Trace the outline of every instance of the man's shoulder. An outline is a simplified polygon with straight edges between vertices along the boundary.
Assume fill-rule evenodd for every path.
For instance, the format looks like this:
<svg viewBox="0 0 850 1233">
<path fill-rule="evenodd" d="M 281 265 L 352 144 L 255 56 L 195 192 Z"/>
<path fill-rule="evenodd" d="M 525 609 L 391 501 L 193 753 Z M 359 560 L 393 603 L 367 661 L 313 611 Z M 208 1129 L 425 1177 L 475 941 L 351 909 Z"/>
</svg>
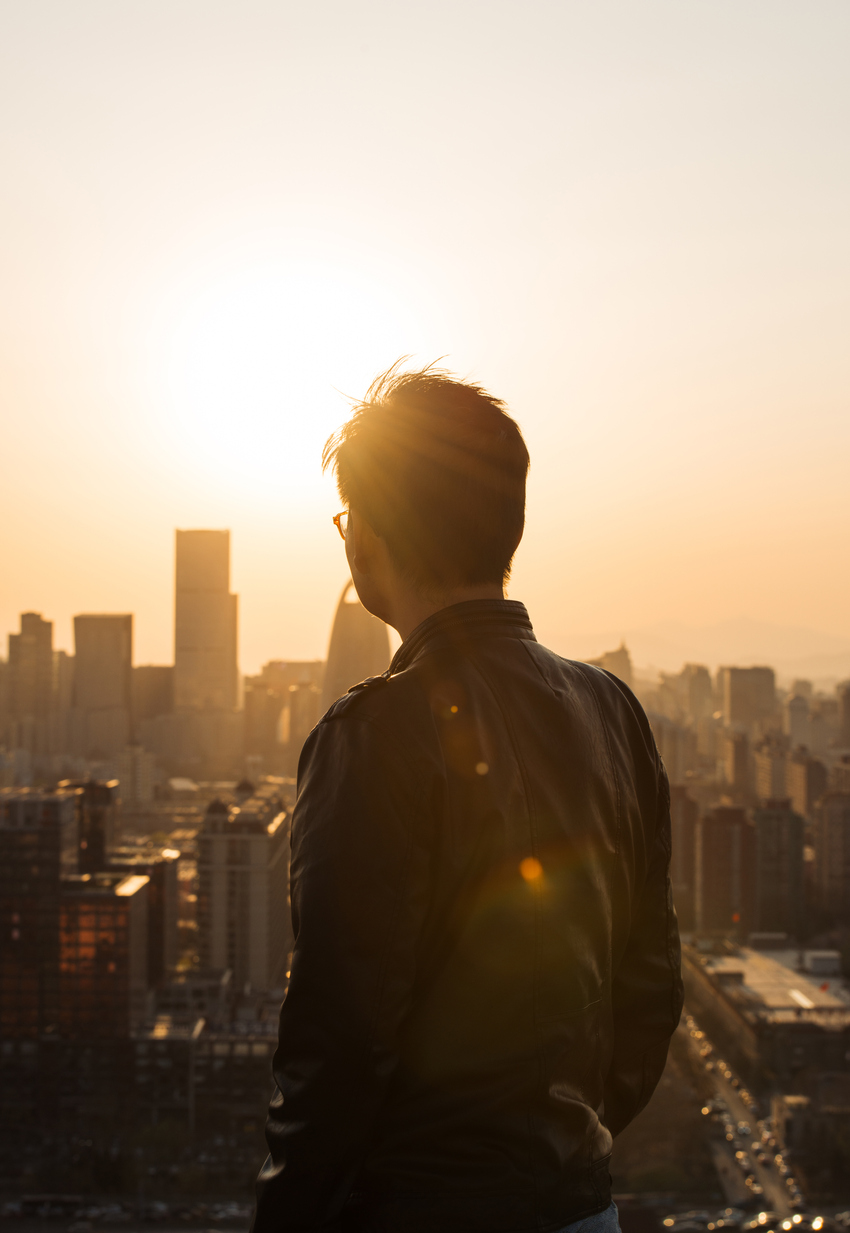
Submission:
<svg viewBox="0 0 850 1233">
<path fill-rule="evenodd" d="M 421 699 L 421 689 L 414 673 L 407 671 L 392 674 L 388 671 L 366 679 L 351 688 L 330 706 L 320 721 L 320 725 L 337 725 L 344 726 L 350 723 L 369 723 L 394 727 L 405 718 L 409 718 L 418 710 Z"/>
</svg>

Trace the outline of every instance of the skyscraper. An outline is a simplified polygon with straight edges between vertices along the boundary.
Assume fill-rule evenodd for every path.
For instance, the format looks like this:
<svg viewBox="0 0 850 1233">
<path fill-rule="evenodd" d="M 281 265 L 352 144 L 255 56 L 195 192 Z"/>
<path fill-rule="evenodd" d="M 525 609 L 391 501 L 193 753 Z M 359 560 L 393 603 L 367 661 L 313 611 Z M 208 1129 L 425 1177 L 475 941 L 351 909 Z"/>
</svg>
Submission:
<svg viewBox="0 0 850 1233">
<path fill-rule="evenodd" d="M 387 668 L 390 660 L 390 646 L 387 626 L 365 610 L 357 598 L 353 582 L 349 581 L 344 588 L 338 604 L 330 638 L 321 707 L 323 712 L 354 685 L 367 678 L 381 673 Z"/>
<path fill-rule="evenodd" d="M 723 667 L 719 669 L 723 716 L 726 724 L 740 724 L 750 727 L 772 716 L 776 707 L 775 676 L 773 669 L 769 667 Z"/>
<path fill-rule="evenodd" d="M 238 705 L 237 640 L 237 596 L 230 593 L 230 532 L 211 530 L 176 530 L 174 707 L 177 711 L 232 710 Z"/>
<path fill-rule="evenodd" d="M 753 814 L 756 842 L 755 916 L 754 928 L 760 932 L 786 933 L 799 940 L 802 936 L 804 916 L 803 881 L 803 819 L 792 810 L 789 800 L 769 800 Z"/>
<path fill-rule="evenodd" d="M 850 922 L 850 791 L 827 792 L 818 805 L 815 821 L 814 838 L 816 869 L 816 881 L 820 897 L 819 906 L 832 918 L 842 923 Z"/>
<path fill-rule="evenodd" d="M 74 616 L 75 657 L 74 674 L 74 708 L 77 716 L 79 751 L 86 757 L 111 757 L 125 748 L 131 737 L 131 700 L 133 615 L 96 614 Z"/>
<path fill-rule="evenodd" d="M 752 925 L 752 910 L 755 886 L 755 833 L 743 807 L 717 806 L 698 822 L 696 844 L 696 929 L 701 932 L 744 937 Z"/>
<path fill-rule="evenodd" d="M 684 784 L 672 784 L 671 789 L 671 827 L 672 833 L 671 856 L 671 880 L 674 899 L 680 926 L 684 932 L 694 929 L 696 845 L 697 826 L 699 810 L 697 803 L 688 794 Z"/>
<path fill-rule="evenodd" d="M 53 704 L 53 676 L 52 623 L 43 619 L 40 614 L 31 612 L 20 615 L 20 633 L 10 633 L 8 638 L 8 707 L 14 730 L 11 743 L 16 747 L 28 749 L 32 753 L 47 752 L 49 740 L 49 719 Z"/>
</svg>

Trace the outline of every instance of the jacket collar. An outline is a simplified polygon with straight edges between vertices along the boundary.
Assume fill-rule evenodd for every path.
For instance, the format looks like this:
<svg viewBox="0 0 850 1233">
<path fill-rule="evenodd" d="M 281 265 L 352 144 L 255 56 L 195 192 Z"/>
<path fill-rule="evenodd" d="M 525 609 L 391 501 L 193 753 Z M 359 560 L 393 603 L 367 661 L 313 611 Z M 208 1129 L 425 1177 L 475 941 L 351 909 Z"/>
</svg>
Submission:
<svg viewBox="0 0 850 1233">
<path fill-rule="evenodd" d="M 407 668 L 421 655 L 442 646 L 472 643 L 486 637 L 505 637 L 531 641 L 536 640 L 525 606 L 522 602 L 500 599 L 469 600 L 444 608 L 428 617 L 412 631 L 396 652 L 387 672 L 388 677 Z"/>
</svg>

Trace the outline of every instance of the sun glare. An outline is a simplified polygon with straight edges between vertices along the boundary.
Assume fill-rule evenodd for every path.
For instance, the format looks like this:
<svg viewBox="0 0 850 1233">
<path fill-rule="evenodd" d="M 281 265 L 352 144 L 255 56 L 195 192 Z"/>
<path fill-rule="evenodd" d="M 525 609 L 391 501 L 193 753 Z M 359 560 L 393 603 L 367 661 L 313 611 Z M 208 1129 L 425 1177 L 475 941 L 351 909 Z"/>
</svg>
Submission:
<svg viewBox="0 0 850 1233">
<path fill-rule="evenodd" d="M 346 415 L 345 396 L 362 394 L 377 371 L 421 346 L 420 330 L 412 314 L 391 291 L 346 266 L 285 262 L 256 263 L 196 282 L 167 315 L 159 334 L 155 364 L 158 407 L 169 443 L 190 469 L 198 468 L 215 481 L 225 479 L 247 490 L 269 472 L 293 485 L 318 483 L 322 442 Z"/>
</svg>

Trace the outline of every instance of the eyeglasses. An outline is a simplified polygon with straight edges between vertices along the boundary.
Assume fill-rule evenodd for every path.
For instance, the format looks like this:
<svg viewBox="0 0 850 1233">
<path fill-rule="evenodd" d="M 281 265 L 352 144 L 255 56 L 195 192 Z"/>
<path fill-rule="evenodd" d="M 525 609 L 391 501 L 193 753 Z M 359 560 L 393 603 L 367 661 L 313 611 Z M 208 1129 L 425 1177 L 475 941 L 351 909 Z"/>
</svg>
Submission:
<svg viewBox="0 0 850 1233">
<path fill-rule="evenodd" d="M 347 536 L 349 512 L 344 510 L 333 517 L 333 523 L 337 528 L 342 539 L 345 540 Z"/>
</svg>

